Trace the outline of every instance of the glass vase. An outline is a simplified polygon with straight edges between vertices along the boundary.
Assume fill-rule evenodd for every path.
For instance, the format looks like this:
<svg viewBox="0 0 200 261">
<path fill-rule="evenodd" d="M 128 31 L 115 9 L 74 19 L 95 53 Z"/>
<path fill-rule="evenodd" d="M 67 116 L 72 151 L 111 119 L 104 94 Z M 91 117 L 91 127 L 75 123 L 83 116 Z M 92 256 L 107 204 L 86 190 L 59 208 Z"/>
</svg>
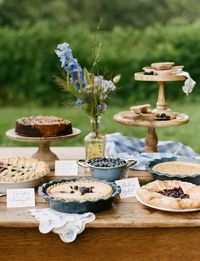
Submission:
<svg viewBox="0 0 200 261">
<path fill-rule="evenodd" d="M 102 134 L 101 134 L 99 129 L 100 127 L 100 117 L 98 116 L 94 117 L 91 117 L 90 119 L 92 130 L 89 134 L 86 135 L 84 139 L 85 147 L 86 159 L 89 159 L 97 157 L 102 157 L 106 154 L 105 153 L 106 137 Z"/>
</svg>

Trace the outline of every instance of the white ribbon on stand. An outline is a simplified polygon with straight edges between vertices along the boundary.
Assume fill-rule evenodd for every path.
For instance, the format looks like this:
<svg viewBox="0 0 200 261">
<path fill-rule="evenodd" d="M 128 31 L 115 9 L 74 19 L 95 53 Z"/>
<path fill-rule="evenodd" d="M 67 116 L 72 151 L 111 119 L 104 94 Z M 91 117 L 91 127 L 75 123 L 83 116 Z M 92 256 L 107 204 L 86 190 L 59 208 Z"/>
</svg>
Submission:
<svg viewBox="0 0 200 261">
<path fill-rule="evenodd" d="M 185 76 L 187 78 L 184 83 L 184 86 L 182 88 L 183 92 L 187 95 L 191 93 L 192 92 L 194 87 L 196 84 L 197 83 L 193 80 L 188 72 L 183 71 L 177 74 L 177 75 L 181 76 Z"/>
</svg>

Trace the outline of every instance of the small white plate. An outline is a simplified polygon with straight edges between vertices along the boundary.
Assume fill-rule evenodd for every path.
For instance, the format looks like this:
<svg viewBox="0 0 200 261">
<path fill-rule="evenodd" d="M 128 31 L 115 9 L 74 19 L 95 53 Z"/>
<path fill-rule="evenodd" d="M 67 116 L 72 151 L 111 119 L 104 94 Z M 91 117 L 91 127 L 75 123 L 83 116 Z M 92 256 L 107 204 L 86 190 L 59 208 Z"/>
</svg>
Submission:
<svg viewBox="0 0 200 261">
<path fill-rule="evenodd" d="M 136 195 L 136 199 L 142 204 L 148 207 L 158 210 L 169 212 L 182 213 L 191 212 L 200 211 L 200 208 L 182 209 L 179 210 L 177 209 L 164 208 L 152 205 L 145 202 L 141 199 L 140 198 L 137 193 Z"/>
</svg>

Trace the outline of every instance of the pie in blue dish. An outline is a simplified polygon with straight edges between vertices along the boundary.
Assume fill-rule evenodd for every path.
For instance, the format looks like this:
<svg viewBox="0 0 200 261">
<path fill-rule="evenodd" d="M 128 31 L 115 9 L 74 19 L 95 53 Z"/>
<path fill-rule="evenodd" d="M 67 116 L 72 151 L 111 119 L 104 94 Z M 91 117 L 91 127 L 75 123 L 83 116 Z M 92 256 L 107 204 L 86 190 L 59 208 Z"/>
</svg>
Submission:
<svg viewBox="0 0 200 261">
<path fill-rule="evenodd" d="M 121 191 L 120 187 L 113 182 L 109 182 L 102 180 L 95 179 L 77 178 L 73 178 L 71 179 L 66 179 L 56 180 L 45 183 L 38 189 L 39 195 L 45 199 L 48 203 L 51 208 L 57 211 L 67 213 L 75 213 L 79 214 L 89 212 L 97 212 L 111 207 L 113 200 L 118 197 Z"/>
<path fill-rule="evenodd" d="M 197 160 L 192 158 L 186 157 L 182 157 L 178 156 L 180 157 L 173 157 L 167 158 L 155 159 L 151 161 L 146 165 L 147 169 L 152 175 L 154 179 L 159 180 L 174 180 L 174 179 L 192 183 L 198 185 L 200 185 L 200 162 Z"/>
</svg>

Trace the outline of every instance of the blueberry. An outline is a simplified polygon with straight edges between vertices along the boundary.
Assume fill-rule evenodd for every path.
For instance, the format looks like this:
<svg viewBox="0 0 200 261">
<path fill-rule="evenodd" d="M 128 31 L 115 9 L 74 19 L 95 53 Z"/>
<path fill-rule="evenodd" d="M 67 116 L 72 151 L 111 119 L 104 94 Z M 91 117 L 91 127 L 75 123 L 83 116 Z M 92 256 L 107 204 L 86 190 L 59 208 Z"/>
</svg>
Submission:
<svg viewBox="0 0 200 261">
<path fill-rule="evenodd" d="M 146 72 L 146 71 L 142 74 L 147 75 L 154 75 L 154 71 L 152 71 Z"/>
</svg>

